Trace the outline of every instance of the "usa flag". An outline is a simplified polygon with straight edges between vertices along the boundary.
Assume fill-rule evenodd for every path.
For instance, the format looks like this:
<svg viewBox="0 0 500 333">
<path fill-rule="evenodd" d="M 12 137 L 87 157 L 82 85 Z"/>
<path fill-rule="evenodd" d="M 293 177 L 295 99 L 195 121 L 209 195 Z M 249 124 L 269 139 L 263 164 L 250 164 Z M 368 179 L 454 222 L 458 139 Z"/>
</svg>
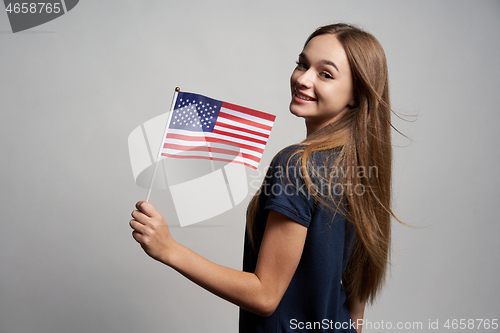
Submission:
<svg viewBox="0 0 500 333">
<path fill-rule="evenodd" d="M 259 111 L 220 101 L 200 95 L 186 92 L 178 92 L 166 134 L 163 141 L 161 151 L 162 156 L 178 158 L 197 158 L 238 163 L 257 169 L 275 120 L 275 116 Z"/>
</svg>

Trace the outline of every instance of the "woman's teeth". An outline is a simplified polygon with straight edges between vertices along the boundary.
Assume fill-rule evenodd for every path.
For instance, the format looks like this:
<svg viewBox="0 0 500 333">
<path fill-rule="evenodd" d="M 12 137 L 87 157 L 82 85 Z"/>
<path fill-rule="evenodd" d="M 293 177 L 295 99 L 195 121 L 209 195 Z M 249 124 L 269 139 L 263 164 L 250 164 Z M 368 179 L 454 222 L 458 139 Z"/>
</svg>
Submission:
<svg viewBox="0 0 500 333">
<path fill-rule="evenodd" d="M 308 97 L 304 95 L 303 95 L 296 91 L 295 95 L 299 98 L 307 101 L 313 101 L 314 99 Z"/>
</svg>

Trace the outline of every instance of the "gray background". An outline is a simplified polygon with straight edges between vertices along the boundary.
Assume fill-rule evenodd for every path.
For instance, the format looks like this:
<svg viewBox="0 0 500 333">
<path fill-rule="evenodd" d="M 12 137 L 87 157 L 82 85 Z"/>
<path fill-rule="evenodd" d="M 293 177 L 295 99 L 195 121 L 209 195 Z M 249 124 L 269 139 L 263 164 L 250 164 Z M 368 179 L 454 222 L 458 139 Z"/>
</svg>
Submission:
<svg viewBox="0 0 500 333">
<path fill-rule="evenodd" d="M 373 33 L 385 48 L 388 59 L 393 107 L 398 113 L 419 116 L 413 123 L 394 118 L 394 125 L 412 139 L 395 134 L 394 207 L 399 217 L 419 230 L 395 224 L 392 265 L 385 289 L 375 305 L 367 308 L 366 319 L 373 322 L 423 322 L 425 331 L 429 320 L 438 320 L 441 327 L 447 319 L 500 318 L 498 219 L 499 178 L 498 125 L 500 118 L 497 102 L 500 85 L 500 2 L 494 1 L 110 1 L 86 0 L 58 19 L 22 33 L 12 34 L 5 12 L 0 13 L 0 180 L 1 223 L 0 242 L 0 333 L 121 332 L 236 332 L 239 309 L 194 285 L 174 271 L 148 258 L 132 238 L 128 223 L 135 202 L 145 198 L 146 191 L 133 183 L 126 138 L 136 126 L 168 110 L 174 87 L 276 114 L 278 118 L 260 167 L 264 168 L 278 149 L 304 139 L 304 121 L 289 114 L 289 77 L 306 36 L 318 26 L 339 21 L 353 22 Z M 172 228 L 173 238 L 211 260 L 237 269 L 241 268 L 245 210 L 250 194 L 244 203 L 196 228 Z M 152 201 L 174 226 L 177 219 L 166 191 L 153 191 Z M 254 181 L 260 173 L 248 171 Z"/>
</svg>

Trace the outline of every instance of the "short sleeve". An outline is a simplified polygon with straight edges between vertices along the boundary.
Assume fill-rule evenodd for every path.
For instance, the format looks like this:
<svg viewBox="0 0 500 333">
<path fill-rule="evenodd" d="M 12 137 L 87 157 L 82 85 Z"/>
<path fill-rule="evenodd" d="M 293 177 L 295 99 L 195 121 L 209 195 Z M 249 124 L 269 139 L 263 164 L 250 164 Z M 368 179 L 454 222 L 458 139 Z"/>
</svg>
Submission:
<svg viewBox="0 0 500 333">
<path fill-rule="evenodd" d="M 284 150 L 277 155 L 271 164 L 266 176 L 266 180 L 262 189 L 267 197 L 264 208 L 266 211 L 273 210 L 282 214 L 302 225 L 309 228 L 314 212 L 314 208 L 313 201 L 306 188 L 300 170 L 297 166 L 297 155 L 290 154 L 288 150 Z"/>
</svg>

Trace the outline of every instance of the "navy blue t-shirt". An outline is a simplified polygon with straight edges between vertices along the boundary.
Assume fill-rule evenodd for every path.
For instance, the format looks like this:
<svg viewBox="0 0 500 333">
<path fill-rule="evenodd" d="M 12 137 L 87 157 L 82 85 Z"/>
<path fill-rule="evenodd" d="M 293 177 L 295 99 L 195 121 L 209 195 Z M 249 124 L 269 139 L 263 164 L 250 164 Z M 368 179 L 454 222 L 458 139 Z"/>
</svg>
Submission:
<svg viewBox="0 0 500 333">
<path fill-rule="evenodd" d="M 343 209 L 339 187 L 330 189 L 334 194 L 335 204 L 339 205 L 339 211 L 328 209 L 321 205 L 307 192 L 301 174 L 296 167 L 297 155 L 290 158 L 297 146 L 290 146 L 281 151 L 272 161 L 263 184 L 259 198 L 255 227 L 255 250 L 253 250 L 248 238 L 248 234 L 245 235 L 243 270 L 249 272 L 255 271 L 260 243 L 263 236 L 269 210 L 274 210 L 308 228 L 303 252 L 295 273 L 284 295 L 274 313 L 268 317 L 262 317 L 240 308 L 239 332 L 263 332 L 267 333 L 307 331 L 324 332 L 343 332 L 356 333 L 345 303 L 346 296 L 341 283 L 342 274 L 348 260 L 353 239 L 353 233 L 342 213 Z M 310 167 L 315 168 L 321 173 L 325 170 L 320 169 L 326 158 L 332 166 L 337 155 L 334 151 L 315 153 L 312 159 L 313 163 Z M 321 189 L 321 178 L 314 177 L 313 182 L 317 185 L 316 189 Z"/>
</svg>

